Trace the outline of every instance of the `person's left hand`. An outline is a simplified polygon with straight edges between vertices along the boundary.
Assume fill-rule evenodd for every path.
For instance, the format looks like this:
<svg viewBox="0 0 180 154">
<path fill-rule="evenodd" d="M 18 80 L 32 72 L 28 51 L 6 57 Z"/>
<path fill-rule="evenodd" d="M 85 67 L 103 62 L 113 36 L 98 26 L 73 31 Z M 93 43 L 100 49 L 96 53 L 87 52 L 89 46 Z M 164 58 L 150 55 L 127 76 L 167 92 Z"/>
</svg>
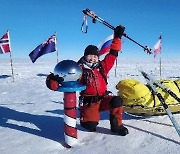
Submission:
<svg viewBox="0 0 180 154">
<path fill-rule="evenodd" d="M 125 27 L 121 25 L 117 26 L 114 30 L 114 37 L 117 37 L 121 39 L 122 36 L 125 30 Z"/>
</svg>

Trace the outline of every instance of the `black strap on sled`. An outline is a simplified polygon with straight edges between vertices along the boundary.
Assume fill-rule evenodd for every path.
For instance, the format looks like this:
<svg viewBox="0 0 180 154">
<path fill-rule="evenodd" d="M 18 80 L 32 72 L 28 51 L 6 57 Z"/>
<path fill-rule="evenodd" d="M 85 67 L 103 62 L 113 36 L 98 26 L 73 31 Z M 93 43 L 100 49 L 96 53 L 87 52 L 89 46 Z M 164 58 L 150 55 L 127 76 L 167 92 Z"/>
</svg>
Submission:
<svg viewBox="0 0 180 154">
<path fill-rule="evenodd" d="M 173 81 L 177 88 L 178 88 L 178 89 L 180 93 L 180 88 L 177 83 L 176 81 Z"/>
</svg>

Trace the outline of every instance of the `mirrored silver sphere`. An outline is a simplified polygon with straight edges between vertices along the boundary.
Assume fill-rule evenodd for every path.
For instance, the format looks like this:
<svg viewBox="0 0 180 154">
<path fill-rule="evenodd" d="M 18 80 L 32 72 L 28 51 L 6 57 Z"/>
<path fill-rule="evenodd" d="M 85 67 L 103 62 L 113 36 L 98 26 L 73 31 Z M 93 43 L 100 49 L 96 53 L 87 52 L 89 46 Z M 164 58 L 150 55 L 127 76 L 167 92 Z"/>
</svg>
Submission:
<svg viewBox="0 0 180 154">
<path fill-rule="evenodd" d="M 63 77 L 64 78 L 64 82 L 72 81 L 76 81 L 80 78 L 82 74 L 82 70 L 75 61 L 71 60 L 64 60 L 60 62 L 55 66 L 54 71 L 54 75 L 59 75 L 59 77 Z"/>
</svg>

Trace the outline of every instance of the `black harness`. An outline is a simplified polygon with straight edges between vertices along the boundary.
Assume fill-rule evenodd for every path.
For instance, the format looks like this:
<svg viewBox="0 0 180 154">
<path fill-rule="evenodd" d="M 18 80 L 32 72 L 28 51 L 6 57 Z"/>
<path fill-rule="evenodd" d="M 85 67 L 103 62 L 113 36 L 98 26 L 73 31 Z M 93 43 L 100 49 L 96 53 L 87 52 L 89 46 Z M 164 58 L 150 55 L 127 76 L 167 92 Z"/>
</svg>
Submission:
<svg viewBox="0 0 180 154">
<path fill-rule="evenodd" d="M 84 102 L 85 103 L 89 105 L 91 105 L 93 103 L 97 103 L 102 100 L 103 100 L 105 96 L 110 95 L 114 96 L 112 95 L 114 94 L 110 91 L 106 91 L 103 95 L 99 96 L 80 96 L 79 99 L 79 106 L 82 106 Z"/>
</svg>

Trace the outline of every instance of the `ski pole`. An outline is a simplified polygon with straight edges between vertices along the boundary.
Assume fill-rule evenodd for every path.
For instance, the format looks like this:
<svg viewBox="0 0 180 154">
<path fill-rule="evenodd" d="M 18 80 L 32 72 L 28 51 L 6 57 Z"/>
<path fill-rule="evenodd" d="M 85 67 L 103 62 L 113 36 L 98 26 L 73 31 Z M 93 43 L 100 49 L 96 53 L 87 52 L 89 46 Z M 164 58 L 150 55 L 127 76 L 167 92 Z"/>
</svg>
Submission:
<svg viewBox="0 0 180 154">
<path fill-rule="evenodd" d="M 86 15 L 92 18 L 93 19 L 93 23 L 96 23 L 94 22 L 98 21 L 108 27 L 113 30 L 115 29 L 115 27 L 111 25 L 106 21 L 98 16 L 92 11 L 88 9 L 81 11 Z M 131 38 L 125 33 L 122 35 L 136 44 L 144 49 L 144 52 L 145 50 L 148 54 L 152 54 L 152 50 L 151 52 L 152 48 L 151 50 L 148 46 L 144 46 L 137 42 Z"/>
<path fill-rule="evenodd" d="M 151 80 L 149 76 L 149 75 L 142 71 L 141 72 L 143 76 L 146 80 L 148 85 L 151 87 L 152 91 L 156 94 L 158 98 L 165 110 L 175 129 L 176 129 L 176 131 L 180 137 L 180 127 L 176 121 L 173 115 L 168 106 L 165 102 L 165 99 L 162 97 L 161 92 L 160 94 L 154 85 L 154 80 Z"/>
<path fill-rule="evenodd" d="M 141 72 L 145 78 L 149 78 L 147 79 L 152 80 L 154 81 L 154 85 L 158 86 L 160 88 L 165 92 L 166 92 L 170 95 L 180 103 L 180 98 L 173 92 L 168 88 L 162 84 L 157 81 L 155 81 L 152 77 L 148 76 L 148 74 L 142 71 Z"/>
<path fill-rule="evenodd" d="M 152 82 L 147 79 L 146 79 L 149 86 L 150 84 L 150 86 L 153 91 L 157 96 L 159 100 L 164 108 L 167 114 L 173 125 L 176 130 L 177 134 L 178 132 L 179 138 L 180 136 L 180 127 L 176 121 L 173 115 L 168 106 L 165 102 L 164 98 L 162 96 L 157 90 L 154 86 Z"/>
</svg>

